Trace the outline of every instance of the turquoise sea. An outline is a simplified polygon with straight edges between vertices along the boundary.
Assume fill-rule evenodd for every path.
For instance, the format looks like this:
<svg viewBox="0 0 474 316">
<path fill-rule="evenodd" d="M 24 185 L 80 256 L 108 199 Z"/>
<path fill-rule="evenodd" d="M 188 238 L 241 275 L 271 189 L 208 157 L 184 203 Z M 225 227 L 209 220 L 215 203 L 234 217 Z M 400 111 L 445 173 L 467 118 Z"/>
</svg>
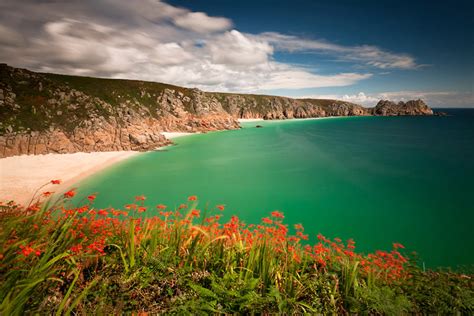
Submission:
<svg viewBox="0 0 474 316">
<path fill-rule="evenodd" d="M 276 209 L 284 212 L 288 224 L 302 223 L 314 242 L 317 232 L 330 237 L 353 238 L 359 251 L 372 251 L 378 249 L 390 249 L 393 241 L 404 244 L 409 252 L 416 251 L 427 267 L 450 266 L 472 266 L 474 262 L 474 110 L 465 110 L 445 110 L 451 116 L 443 117 L 355 117 L 306 120 L 272 121 L 245 123 L 243 129 L 189 136 L 176 139 L 176 145 L 161 151 L 143 153 L 78 183 L 80 195 L 98 192 L 96 207 L 120 207 L 133 201 L 136 195 L 147 195 L 146 204 L 152 209 L 159 203 L 174 207 L 186 201 L 189 195 L 198 195 L 201 209 L 225 203 L 227 216 L 235 214 L 248 223 L 256 223 Z M 254 128 L 258 123 L 264 128 Z"/>
</svg>

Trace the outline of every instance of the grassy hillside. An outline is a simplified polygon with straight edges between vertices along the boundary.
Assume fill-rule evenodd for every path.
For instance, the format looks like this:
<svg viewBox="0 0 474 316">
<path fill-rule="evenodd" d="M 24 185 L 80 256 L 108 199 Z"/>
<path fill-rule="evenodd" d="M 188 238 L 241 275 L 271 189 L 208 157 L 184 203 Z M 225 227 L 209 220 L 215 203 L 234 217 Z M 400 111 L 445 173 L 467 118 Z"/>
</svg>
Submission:
<svg viewBox="0 0 474 316">
<path fill-rule="evenodd" d="M 61 85 L 65 85 L 71 88 L 82 92 L 88 95 L 99 98 L 112 105 L 117 106 L 121 103 L 128 100 L 132 105 L 137 102 L 151 109 L 157 108 L 157 99 L 165 89 L 170 89 L 182 93 L 187 96 L 191 96 L 190 89 L 167 84 L 161 83 L 133 80 L 96 78 L 90 77 L 73 76 L 54 74 L 42 74 L 48 79 Z"/>
</svg>

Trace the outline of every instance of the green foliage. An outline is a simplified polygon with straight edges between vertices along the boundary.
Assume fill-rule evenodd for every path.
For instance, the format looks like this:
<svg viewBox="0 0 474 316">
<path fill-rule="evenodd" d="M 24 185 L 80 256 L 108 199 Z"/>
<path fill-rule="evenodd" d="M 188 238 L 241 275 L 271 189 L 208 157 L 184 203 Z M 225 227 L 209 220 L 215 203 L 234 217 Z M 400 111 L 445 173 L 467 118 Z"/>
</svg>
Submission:
<svg viewBox="0 0 474 316">
<path fill-rule="evenodd" d="M 404 294 L 398 293 L 396 288 L 391 288 L 387 286 L 367 287 L 369 286 L 358 286 L 353 296 L 347 297 L 346 299 L 348 307 L 348 311 L 366 314 L 400 315 L 407 313 L 411 311 L 412 305 L 408 299 Z"/>
<path fill-rule="evenodd" d="M 25 211 L 11 204 L 0 207 L 0 245 L 2 250 L 0 260 L 0 315 L 43 314 L 113 314 L 142 312 L 189 314 L 305 314 L 376 314 L 397 315 L 410 313 L 423 314 L 472 314 L 474 310 L 473 275 L 448 272 L 424 272 L 414 265 L 407 265 L 400 279 L 387 279 L 384 273 L 366 273 L 364 263 L 348 247 L 343 252 L 342 243 L 332 242 L 338 258 L 346 252 L 350 254 L 339 259 L 327 257 L 324 265 L 317 263 L 298 241 L 290 245 L 289 239 L 276 247 L 272 237 L 275 232 L 272 226 L 261 226 L 261 232 L 270 231 L 257 241 L 246 244 L 239 220 L 235 217 L 221 229 L 217 226 L 202 226 L 208 218 L 198 219 L 202 225 L 193 223 L 200 214 L 195 203 L 188 204 L 174 220 L 167 212 L 163 220 L 144 221 L 137 217 L 136 210 L 144 203 L 136 204 L 123 220 L 111 217 L 109 211 L 97 211 L 89 205 L 71 209 L 61 199 L 58 204 L 44 204 L 39 208 L 34 205 Z M 276 212 L 274 222 L 281 228 L 285 228 L 278 219 L 281 215 Z M 320 245 L 318 249 L 333 251 Z M 120 217 L 124 213 L 114 209 Z"/>
<path fill-rule="evenodd" d="M 469 275 L 450 272 L 439 272 L 431 271 L 423 272 L 417 269 L 413 269 L 413 276 L 408 282 L 401 285 L 402 290 L 407 293 L 407 297 L 413 302 L 417 312 L 423 312 L 429 314 L 474 314 L 474 283 L 473 276 Z"/>
</svg>

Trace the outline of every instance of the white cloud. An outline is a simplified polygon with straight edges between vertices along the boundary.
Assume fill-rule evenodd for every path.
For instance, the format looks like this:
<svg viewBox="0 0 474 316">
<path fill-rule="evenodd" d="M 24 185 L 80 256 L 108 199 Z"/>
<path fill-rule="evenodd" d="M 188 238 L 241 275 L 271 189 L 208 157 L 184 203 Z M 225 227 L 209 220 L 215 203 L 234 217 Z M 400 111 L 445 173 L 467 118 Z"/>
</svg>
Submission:
<svg viewBox="0 0 474 316">
<path fill-rule="evenodd" d="M 268 62 L 268 58 L 273 52 L 272 47 L 266 42 L 255 40 L 246 36 L 235 30 L 232 30 L 221 35 L 211 40 L 209 40 L 206 46 L 209 50 L 211 55 L 212 61 L 217 64 L 238 65 L 255 65 Z"/>
<path fill-rule="evenodd" d="M 360 92 L 358 94 L 350 95 L 308 95 L 298 97 L 300 98 L 337 99 L 338 99 L 371 107 L 375 106 L 379 100 L 390 100 L 395 102 L 419 99 L 423 100 L 432 107 L 471 107 L 474 103 L 474 94 L 471 92 L 436 91 L 435 91 L 397 91 L 393 92 L 368 93 Z"/>
<path fill-rule="evenodd" d="M 265 90 L 280 89 L 294 89 L 309 88 L 332 87 L 348 86 L 365 79 L 371 77 L 371 74 L 344 73 L 333 75 L 321 75 L 313 74 L 301 69 L 299 69 L 282 64 L 275 64 L 275 70 L 271 72 L 266 81 L 259 85 L 259 89 Z"/>
<path fill-rule="evenodd" d="M 385 51 L 375 46 L 366 45 L 358 46 L 346 46 L 335 44 L 321 40 L 315 40 L 303 38 L 271 32 L 266 32 L 253 37 L 267 41 L 273 45 L 278 50 L 292 52 L 313 52 L 324 53 L 334 55 L 341 60 L 365 63 L 367 65 L 383 69 L 395 68 L 400 69 L 413 69 L 419 67 L 413 57 L 407 54 L 397 54 Z"/>
<path fill-rule="evenodd" d="M 205 33 L 221 31 L 228 30 L 232 26 L 232 22 L 229 19 L 221 17 L 210 17 L 206 14 L 202 12 L 188 12 L 185 14 L 174 18 L 174 22 L 177 26 L 193 31 L 200 33 Z"/>
<path fill-rule="evenodd" d="M 34 70 L 72 74 L 157 81 L 215 91 L 258 92 L 276 89 L 294 89 L 349 86 L 371 77 L 370 71 L 348 71 L 323 75 L 305 67 L 279 62 L 274 59 L 274 53 L 277 49 L 292 52 L 307 51 L 328 54 L 344 61 L 350 60 L 378 68 L 399 68 L 406 69 L 416 67 L 414 59 L 408 55 L 390 53 L 373 46 L 344 46 L 322 41 L 311 40 L 277 33 L 249 34 L 229 29 L 233 22 L 223 17 L 212 17 L 202 12 L 195 12 L 154 0 L 142 0 L 131 2 L 127 0 L 86 0 L 75 2 L 44 2 L 40 4 L 32 0 L 25 0 L 20 2 L 8 1 L 0 2 L 0 19 L 2 23 L 0 30 L 0 60 L 9 64 Z M 32 16 L 27 12 L 36 12 Z"/>
</svg>

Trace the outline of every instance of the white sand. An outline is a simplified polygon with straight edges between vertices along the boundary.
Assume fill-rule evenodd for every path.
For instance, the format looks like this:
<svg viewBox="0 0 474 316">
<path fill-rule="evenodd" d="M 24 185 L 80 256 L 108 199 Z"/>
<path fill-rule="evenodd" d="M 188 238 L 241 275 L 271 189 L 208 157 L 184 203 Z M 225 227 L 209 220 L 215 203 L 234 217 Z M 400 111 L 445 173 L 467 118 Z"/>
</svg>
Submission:
<svg viewBox="0 0 474 316">
<path fill-rule="evenodd" d="M 59 154 L 35 155 L 26 155 L 10 157 L 0 159 L 0 201 L 6 201 L 13 200 L 21 204 L 27 204 L 36 190 L 43 185 L 54 179 L 61 179 L 61 185 L 47 185 L 41 192 L 47 191 L 62 192 L 75 183 L 84 178 L 119 161 L 123 160 L 139 153 L 138 152 L 128 151 L 121 151 L 117 152 L 106 152 Z"/>
<path fill-rule="evenodd" d="M 260 118 L 252 119 L 240 119 L 242 118 L 238 119 L 238 122 L 252 122 L 263 121 L 265 120 Z"/>
<path fill-rule="evenodd" d="M 195 133 L 183 132 L 162 132 L 160 133 L 166 137 L 166 138 L 171 139 L 180 137 L 185 136 L 196 134 L 199 134 L 200 132 Z"/>
<path fill-rule="evenodd" d="M 278 122 L 291 121 L 310 120 L 316 120 L 331 119 L 348 117 L 350 116 L 329 116 L 327 117 L 320 117 L 302 118 L 282 119 L 274 119 L 270 120 L 258 119 L 239 119 L 237 120 L 241 123 L 254 122 L 262 121 L 269 122 Z"/>
</svg>

